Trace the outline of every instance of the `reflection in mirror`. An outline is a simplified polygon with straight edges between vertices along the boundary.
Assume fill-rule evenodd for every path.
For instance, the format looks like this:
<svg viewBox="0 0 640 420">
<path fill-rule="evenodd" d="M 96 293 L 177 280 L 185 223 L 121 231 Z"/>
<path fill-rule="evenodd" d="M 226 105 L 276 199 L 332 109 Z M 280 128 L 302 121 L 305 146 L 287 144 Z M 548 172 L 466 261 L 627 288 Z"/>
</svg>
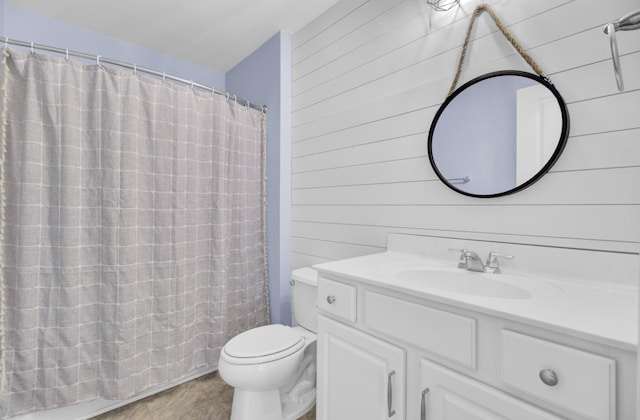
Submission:
<svg viewBox="0 0 640 420">
<path fill-rule="evenodd" d="M 480 197 L 491 197 L 513 193 L 530 185 L 542 176 L 556 161 L 565 145 L 569 128 L 568 114 L 563 100 L 553 85 L 537 75 L 514 71 L 506 71 L 488 74 L 468 82 L 449 96 L 436 115 L 429 134 L 429 157 L 438 177 L 449 187 L 463 194 Z"/>
</svg>

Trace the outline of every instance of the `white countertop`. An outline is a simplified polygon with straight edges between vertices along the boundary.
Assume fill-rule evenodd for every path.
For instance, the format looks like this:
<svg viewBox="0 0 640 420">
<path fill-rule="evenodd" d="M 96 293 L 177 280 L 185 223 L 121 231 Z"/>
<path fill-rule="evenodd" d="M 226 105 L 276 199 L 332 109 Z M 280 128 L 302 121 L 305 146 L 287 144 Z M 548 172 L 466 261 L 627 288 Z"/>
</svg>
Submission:
<svg viewBox="0 0 640 420">
<path fill-rule="evenodd" d="M 454 306 L 536 326 L 630 351 L 636 351 L 638 342 L 638 289 L 631 287 L 602 287 L 598 285 L 563 279 L 543 279 L 518 273 L 494 274 L 478 273 L 456 268 L 456 262 L 431 259 L 423 256 L 399 252 L 389 251 L 381 253 L 321 264 L 313 266 L 321 273 L 330 274 L 433 301 L 449 304 Z M 430 266 L 446 271 L 458 270 L 471 276 L 488 276 L 505 282 L 509 282 L 530 292 L 531 297 L 523 299 L 500 298 L 443 291 L 415 281 L 407 282 L 397 276 L 398 269 Z"/>
</svg>

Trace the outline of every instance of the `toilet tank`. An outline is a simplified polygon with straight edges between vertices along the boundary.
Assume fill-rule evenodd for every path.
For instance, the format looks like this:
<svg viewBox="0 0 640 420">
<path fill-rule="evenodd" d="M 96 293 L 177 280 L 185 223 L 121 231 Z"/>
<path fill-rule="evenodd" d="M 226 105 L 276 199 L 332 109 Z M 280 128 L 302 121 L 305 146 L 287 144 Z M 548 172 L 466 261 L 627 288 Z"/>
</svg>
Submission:
<svg viewBox="0 0 640 420">
<path fill-rule="evenodd" d="M 292 291 L 292 312 L 293 325 L 299 325 L 312 332 L 317 332 L 317 318 L 318 314 L 317 301 L 317 271 L 309 267 L 295 270 L 292 273 L 293 284 Z"/>
</svg>

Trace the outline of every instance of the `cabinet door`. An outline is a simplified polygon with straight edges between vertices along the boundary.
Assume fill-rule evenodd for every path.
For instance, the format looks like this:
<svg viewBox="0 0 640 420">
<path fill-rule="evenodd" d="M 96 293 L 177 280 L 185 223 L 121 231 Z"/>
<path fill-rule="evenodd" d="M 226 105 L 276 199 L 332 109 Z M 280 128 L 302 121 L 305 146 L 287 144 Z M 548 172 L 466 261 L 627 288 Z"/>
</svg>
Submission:
<svg viewBox="0 0 640 420">
<path fill-rule="evenodd" d="M 503 392 L 452 371 L 427 360 L 423 359 L 420 366 L 421 370 L 421 386 L 411 397 L 415 404 L 420 404 L 421 420 L 561 420 L 561 418 L 514 398 Z"/>
<path fill-rule="evenodd" d="M 347 420 L 364 419 L 371 420 L 404 419 L 405 383 L 405 354 L 404 350 L 320 315 L 318 325 L 318 365 L 317 388 L 317 419 L 322 420 Z"/>
</svg>

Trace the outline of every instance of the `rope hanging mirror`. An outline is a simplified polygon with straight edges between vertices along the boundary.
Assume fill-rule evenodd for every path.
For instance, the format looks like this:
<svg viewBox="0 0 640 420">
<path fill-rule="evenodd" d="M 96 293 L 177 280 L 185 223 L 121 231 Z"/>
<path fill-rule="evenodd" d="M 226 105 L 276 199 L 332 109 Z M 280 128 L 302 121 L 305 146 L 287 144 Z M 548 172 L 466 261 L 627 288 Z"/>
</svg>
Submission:
<svg viewBox="0 0 640 420">
<path fill-rule="evenodd" d="M 475 22 L 481 12 L 486 11 L 491 17 L 498 28 L 505 37 L 523 58 L 539 76 L 549 81 L 538 64 L 532 57 L 528 55 L 526 51 L 509 31 L 499 18 L 493 9 L 486 3 L 478 5 L 472 14 L 463 45 L 454 79 L 447 95 L 448 97 L 455 90 L 464 62 Z"/>
<path fill-rule="evenodd" d="M 446 186 L 459 193 L 473 197 L 488 198 L 511 194 L 528 187 L 540 179 L 556 161 L 564 149 L 569 131 L 569 118 L 566 105 L 560 94 L 538 64 L 525 50 L 509 31 L 488 4 L 481 4 L 473 11 L 465 37 L 454 78 L 444 102 L 436 113 L 429 132 L 428 145 L 429 160 L 436 174 Z M 488 13 L 500 31 L 535 73 L 516 70 L 504 70 L 481 75 L 457 88 L 475 22 L 484 10 Z"/>
</svg>

